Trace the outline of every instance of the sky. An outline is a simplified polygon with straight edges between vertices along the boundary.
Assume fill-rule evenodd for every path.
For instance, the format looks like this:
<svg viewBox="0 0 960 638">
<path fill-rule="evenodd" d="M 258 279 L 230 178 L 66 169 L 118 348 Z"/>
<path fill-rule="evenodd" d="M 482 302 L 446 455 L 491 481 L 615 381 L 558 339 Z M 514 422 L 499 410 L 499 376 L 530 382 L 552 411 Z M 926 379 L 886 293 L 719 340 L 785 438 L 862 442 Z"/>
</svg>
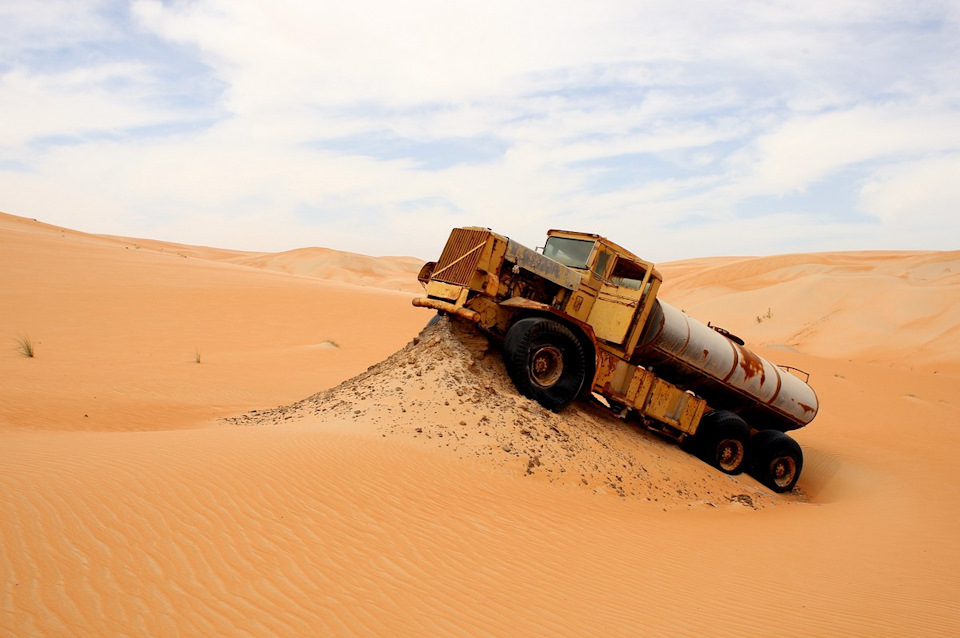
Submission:
<svg viewBox="0 0 960 638">
<path fill-rule="evenodd" d="M 960 250 L 960 1 L 771 1 L 367 0 L 0 0 L 0 211 L 85 231 L 266 252 L 321 246 L 368 254 L 436 258 L 453 226 L 485 226 L 534 248 L 552 227 L 600 233 L 648 260 L 665 261 L 695 257 L 848 250 Z"/>
</svg>

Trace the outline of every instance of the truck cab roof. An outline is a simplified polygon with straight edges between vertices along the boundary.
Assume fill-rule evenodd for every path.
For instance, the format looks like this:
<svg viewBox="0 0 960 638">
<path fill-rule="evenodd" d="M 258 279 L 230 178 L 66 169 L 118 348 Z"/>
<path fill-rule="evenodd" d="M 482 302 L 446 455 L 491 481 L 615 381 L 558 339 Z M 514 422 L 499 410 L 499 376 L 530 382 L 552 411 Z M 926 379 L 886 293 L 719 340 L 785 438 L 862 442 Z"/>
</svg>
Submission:
<svg viewBox="0 0 960 638">
<path fill-rule="evenodd" d="M 604 267 L 597 272 L 597 261 L 602 253 L 616 255 L 618 261 L 626 261 L 635 265 L 645 272 L 650 272 L 652 278 L 662 281 L 662 276 L 656 268 L 654 263 L 640 258 L 628 250 L 604 237 L 596 234 L 556 229 L 550 229 L 547 234 L 549 243 L 552 238 L 571 240 L 575 242 L 584 242 L 584 244 L 568 252 L 577 254 L 563 254 L 563 251 L 558 251 L 554 254 L 549 254 L 546 247 L 544 254 L 572 268 L 583 270 L 594 271 L 597 276 L 602 278 Z"/>
</svg>

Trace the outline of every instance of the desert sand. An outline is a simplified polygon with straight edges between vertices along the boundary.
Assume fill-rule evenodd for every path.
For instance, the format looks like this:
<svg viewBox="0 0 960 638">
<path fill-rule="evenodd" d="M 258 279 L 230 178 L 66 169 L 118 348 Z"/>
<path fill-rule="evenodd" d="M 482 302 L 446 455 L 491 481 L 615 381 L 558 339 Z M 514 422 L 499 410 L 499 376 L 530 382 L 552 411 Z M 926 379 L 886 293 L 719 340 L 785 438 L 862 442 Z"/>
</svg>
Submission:
<svg viewBox="0 0 960 638">
<path fill-rule="evenodd" d="M 805 468 L 795 493 L 776 496 L 747 475 L 724 476 L 665 441 L 582 401 L 557 416 L 518 396 L 504 377 L 496 347 L 446 318 L 424 330 L 431 313 L 411 306 L 419 259 L 366 257 L 313 247 L 275 255 L 88 234 L 0 213 L 0 634 L 7 636 L 601 635 L 836 636 L 957 635 L 960 631 L 960 489 L 953 478 L 960 441 L 960 252 L 866 252 L 747 258 L 715 257 L 663 264 L 665 300 L 702 320 L 725 326 L 770 360 L 807 371 L 821 401 L 820 415 L 794 436 L 804 448 Z M 613 237 L 642 256 L 643 245 Z M 21 352 L 24 337 L 33 347 L 33 358 Z"/>
</svg>

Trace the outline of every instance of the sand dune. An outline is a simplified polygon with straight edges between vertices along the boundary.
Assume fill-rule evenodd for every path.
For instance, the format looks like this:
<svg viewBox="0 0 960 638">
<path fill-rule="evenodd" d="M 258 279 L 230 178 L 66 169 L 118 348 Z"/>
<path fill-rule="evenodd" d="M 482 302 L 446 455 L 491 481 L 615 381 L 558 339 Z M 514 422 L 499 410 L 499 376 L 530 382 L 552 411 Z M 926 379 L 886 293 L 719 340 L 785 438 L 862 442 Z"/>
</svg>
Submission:
<svg viewBox="0 0 960 638">
<path fill-rule="evenodd" d="M 424 260 L 407 257 L 373 257 L 323 248 L 304 248 L 285 252 L 244 255 L 231 258 L 230 262 L 277 270 L 293 274 L 328 280 L 409 292 L 419 292 L 421 288 L 416 278 Z"/>
<path fill-rule="evenodd" d="M 813 355 L 957 372 L 960 349 L 960 297 L 957 292 L 960 281 L 960 251 L 919 253 L 894 252 L 874 253 L 846 253 L 710 260 L 703 264 L 678 262 L 664 265 L 664 296 L 696 317 L 709 318 L 756 343 L 786 346 Z"/>
<path fill-rule="evenodd" d="M 221 262 L 222 250 L 207 260 L 199 247 L 190 255 L 177 246 L 136 247 L 131 243 L 59 229 L 8 216 L 0 218 L 3 315 L 0 319 L 0 336 L 8 345 L 0 370 L 9 392 L 0 406 L 0 422 L 6 427 L 47 427 L 55 429 L 160 429 L 189 427 L 218 416 L 275 403 L 279 395 L 292 401 L 349 377 L 398 348 L 423 325 L 423 317 L 409 306 L 410 295 L 298 277 Z M 27 335 L 36 343 L 37 357 L 30 361 L 16 358 L 14 337 Z"/>
<path fill-rule="evenodd" d="M 0 379 L 0 575 L 0 634 L 7 635 L 744 635 L 955 635 L 960 631 L 958 523 L 960 492 L 950 480 L 960 431 L 957 253 L 872 253 L 705 259 L 664 265 L 666 299 L 689 313 L 737 331 L 769 358 L 809 371 L 823 407 L 815 422 L 795 434 L 806 452 L 798 493 L 777 497 L 748 477 L 719 474 L 661 440 L 617 421 L 587 403 L 556 416 L 515 395 L 499 373 L 497 352 L 455 326 L 436 325 L 413 342 L 430 315 L 409 305 L 410 293 L 391 291 L 396 264 L 360 261 L 360 286 L 320 279 L 313 251 L 287 253 L 263 269 L 237 251 L 88 235 L 2 214 L 0 222 Z M 35 344 L 35 358 L 22 357 L 13 338 L 26 333 Z"/>
</svg>

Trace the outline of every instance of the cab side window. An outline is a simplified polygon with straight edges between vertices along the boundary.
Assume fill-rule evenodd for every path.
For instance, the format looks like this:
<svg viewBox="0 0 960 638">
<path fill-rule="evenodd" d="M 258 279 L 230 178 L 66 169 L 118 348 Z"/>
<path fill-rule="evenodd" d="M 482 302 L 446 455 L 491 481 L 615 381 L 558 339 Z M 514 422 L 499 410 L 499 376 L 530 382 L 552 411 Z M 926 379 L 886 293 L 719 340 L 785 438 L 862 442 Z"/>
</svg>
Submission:
<svg viewBox="0 0 960 638">
<path fill-rule="evenodd" d="M 642 284 L 646 271 L 638 265 L 622 259 L 619 259 L 616 264 L 611 275 L 610 282 L 613 285 L 634 290 L 639 290 Z"/>
</svg>

